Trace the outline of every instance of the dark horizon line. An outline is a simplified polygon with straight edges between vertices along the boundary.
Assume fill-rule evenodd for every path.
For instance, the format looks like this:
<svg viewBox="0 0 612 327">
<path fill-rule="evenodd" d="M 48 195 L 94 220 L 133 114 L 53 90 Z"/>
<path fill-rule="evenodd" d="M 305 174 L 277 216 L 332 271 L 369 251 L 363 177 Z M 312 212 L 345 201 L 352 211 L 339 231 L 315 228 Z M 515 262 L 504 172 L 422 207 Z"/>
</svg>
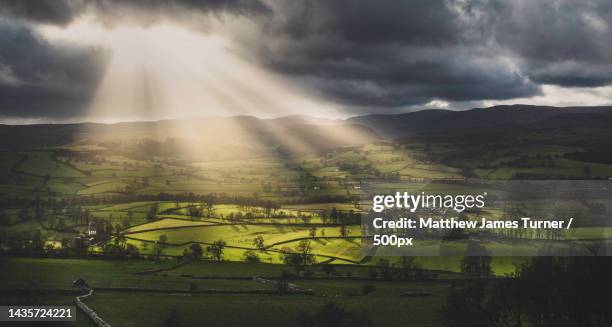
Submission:
<svg viewBox="0 0 612 327">
<path fill-rule="evenodd" d="M 354 115 L 343 118 L 328 118 L 303 114 L 292 114 L 274 117 L 258 117 L 255 115 L 244 114 L 224 116 L 219 115 L 183 117 L 147 120 L 148 119 L 137 120 L 131 120 L 119 121 L 110 123 L 90 121 L 58 122 L 48 122 L 34 123 L 14 124 L 0 123 L 0 126 L 36 126 L 59 125 L 113 125 L 137 123 L 156 123 L 186 120 L 201 119 L 221 119 L 244 118 L 253 118 L 261 120 L 273 120 L 284 119 L 294 117 L 300 117 L 324 120 L 331 122 L 346 122 L 352 119 L 362 117 L 385 116 L 393 116 L 408 115 L 424 111 L 434 111 L 465 112 L 477 110 L 512 110 L 517 108 L 540 109 L 559 109 L 557 110 L 585 108 L 586 109 L 612 108 L 612 105 L 563 106 L 535 105 L 516 103 L 518 104 L 497 105 L 486 107 L 477 107 L 466 109 L 428 108 L 421 108 L 405 112 L 397 113 L 371 113 Z"/>
</svg>

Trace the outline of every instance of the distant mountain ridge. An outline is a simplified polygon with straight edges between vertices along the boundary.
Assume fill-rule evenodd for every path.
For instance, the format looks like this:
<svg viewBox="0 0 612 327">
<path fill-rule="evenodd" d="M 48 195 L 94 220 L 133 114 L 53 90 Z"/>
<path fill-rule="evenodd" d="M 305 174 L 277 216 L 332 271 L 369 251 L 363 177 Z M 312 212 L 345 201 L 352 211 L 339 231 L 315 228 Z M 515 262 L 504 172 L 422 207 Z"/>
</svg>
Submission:
<svg viewBox="0 0 612 327">
<path fill-rule="evenodd" d="M 89 143 L 98 143 L 115 144 L 140 142 L 148 140 L 162 142 L 169 139 L 179 140 L 184 145 L 188 142 L 190 150 L 212 153 L 219 156 L 225 153 L 250 153 L 251 155 L 268 154 L 272 151 L 291 153 L 321 151 L 336 148 L 371 143 L 382 138 L 367 126 L 346 121 L 315 118 L 307 116 L 291 116 L 268 119 L 264 119 L 251 116 L 235 116 L 233 117 L 216 117 L 137 122 L 126 122 L 111 124 L 88 123 L 21 125 L 0 125 L 0 149 L 13 150 L 55 147 Z"/>
<path fill-rule="evenodd" d="M 599 120 L 598 125 L 603 121 L 609 122 L 612 106 L 567 107 L 534 106 L 528 105 L 505 105 L 485 108 L 479 108 L 463 111 L 457 111 L 437 109 L 418 111 L 404 114 L 386 115 L 368 115 L 349 118 L 347 121 L 364 125 L 369 127 L 382 136 L 389 138 L 403 137 L 423 133 L 437 133 L 463 130 L 467 131 L 476 129 L 491 130 L 504 128 L 522 127 L 532 125 L 543 124 L 549 125 L 555 121 L 559 123 L 570 117 L 579 118 L 595 122 Z"/>
<path fill-rule="evenodd" d="M 318 118 L 305 115 L 297 115 L 274 118 L 259 118 L 252 116 L 215 117 L 106 124 L 88 123 L 23 125 L 0 125 L 0 149 L 25 149 L 62 146 L 85 140 L 105 142 L 120 142 L 154 137 L 160 140 L 176 137 L 186 137 L 216 148 L 218 154 L 228 147 L 240 148 L 261 147 L 284 148 L 299 152 L 317 151 L 372 142 L 382 138 L 393 139 L 422 134 L 449 135 L 477 131 L 486 133 L 519 128 L 553 128 L 563 126 L 601 127 L 612 126 L 612 106 L 586 107 L 559 107 L 520 105 L 505 105 L 462 111 L 432 109 L 400 114 L 374 114 L 341 119 Z"/>
</svg>

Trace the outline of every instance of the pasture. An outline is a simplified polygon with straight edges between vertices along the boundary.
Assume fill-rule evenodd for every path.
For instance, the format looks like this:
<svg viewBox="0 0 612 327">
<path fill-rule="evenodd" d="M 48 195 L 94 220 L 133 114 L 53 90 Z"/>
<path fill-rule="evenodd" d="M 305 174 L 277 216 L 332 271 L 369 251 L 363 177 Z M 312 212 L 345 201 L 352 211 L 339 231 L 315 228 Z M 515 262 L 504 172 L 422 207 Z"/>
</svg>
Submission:
<svg viewBox="0 0 612 327">
<path fill-rule="evenodd" d="M 362 315 L 376 326 L 385 326 L 394 321 L 412 321 L 417 326 L 431 322 L 436 315 L 436 311 L 444 302 L 450 284 L 444 282 L 425 283 L 404 281 L 335 280 L 326 279 L 296 280 L 290 283 L 304 289 L 311 289 L 315 295 L 232 294 L 203 294 L 197 292 L 209 290 L 241 292 L 270 289 L 270 286 L 248 279 L 253 276 L 278 277 L 284 269 L 282 265 L 236 263 L 192 263 L 160 274 L 144 275 L 134 275 L 137 271 L 171 267 L 173 261 L 151 262 L 134 261 L 118 262 L 99 260 L 63 259 L 1 258 L 0 263 L 9 269 L 3 272 L 2 289 L 20 289 L 24 287 L 35 287 L 40 290 L 70 290 L 74 279 L 84 277 L 93 288 L 99 289 L 87 304 L 113 325 L 128 326 L 154 325 L 167 318 L 171 310 L 176 310 L 186 325 L 220 325 L 281 326 L 297 321 L 300 312 L 316 312 L 326 303 L 333 302 L 351 312 Z M 71 304 L 70 296 L 49 295 L 53 293 L 48 291 L 44 297 L 6 297 L 3 301 L 20 302 L 25 304 L 44 303 Z M 366 275 L 364 269 L 338 266 L 337 274 Z M 400 297 L 405 292 L 428 292 L 428 297 Z M 364 284 L 372 285 L 375 290 L 364 296 L 361 291 Z M 151 292 L 124 292 L 122 288 L 147 289 Z M 313 266 L 314 276 L 326 277 L 321 270 Z M 79 317 L 77 326 L 89 326 L 87 321 Z M 23 281 L 23 284 L 5 284 L 8 279 Z M 155 290 L 171 290 L 175 293 L 156 293 Z M 224 277 L 246 277 L 247 279 L 229 279 Z M 198 276 L 191 278 L 184 276 Z"/>
<path fill-rule="evenodd" d="M 66 147 L 0 152 L 0 199 L 7 203 L 0 211 L 0 249 L 39 257 L 1 257 L 4 289 L 21 290 L 29 288 L 48 292 L 43 296 L 20 298 L 25 304 L 46 301 L 65 303 L 71 299 L 50 290 L 69 290 L 75 278 L 84 278 L 95 288 L 101 288 L 89 304 L 113 325 L 126 326 L 156 325 L 175 309 L 187 325 L 292 325 L 300 316 L 300 312 L 314 313 L 330 300 L 352 313 L 362 314 L 377 327 L 408 320 L 414 326 L 432 325 L 450 288 L 449 280 L 462 279 L 462 254 L 468 244 L 460 240 L 446 240 L 443 246 L 427 241 L 433 255 L 451 253 L 455 255 L 414 257 L 411 268 L 422 272 L 426 281 L 381 278 L 385 270 L 403 270 L 406 261 L 398 257 L 363 257 L 359 217 L 369 211 L 373 194 L 415 193 L 470 194 L 490 193 L 491 199 L 483 209 L 464 211 L 462 218 L 478 220 L 483 216 L 503 220 L 515 214 L 540 216 L 551 215 L 592 218 L 576 221 L 576 227 L 557 235 L 578 242 L 611 237 L 610 226 L 600 226 L 612 203 L 609 199 L 550 199 L 503 201 L 507 194 L 483 184 L 466 182 L 474 178 L 506 180 L 526 176 L 541 178 L 604 178 L 612 174 L 612 165 L 571 160 L 564 155 L 580 150 L 575 146 L 501 144 L 494 149 L 471 143 L 472 150 L 449 143 L 409 139 L 307 153 L 288 154 L 272 151 L 252 157 L 186 158 L 152 154 L 147 157 L 102 144 L 81 143 Z M 492 233 L 479 238 L 489 248 L 509 256 L 493 256 L 490 266 L 496 276 L 513 274 L 526 257 L 510 256 L 533 243 L 545 243 L 542 235 Z M 297 287 L 312 290 L 315 295 L 250 294 L 245 292 L 275 290 L 273 285 L 253 281 L 254 276 L 277 280 L 283 274 Z M 303 266 L 291 261 L 296 255 L 313 259 Z M 219 240 L 224 243 L 221 255 L 215 257 L 214 246 Z M 368 295 L 361 294 L 366 283 L 376 289 Z M 199 245 L 202 252 L 192 263 L 192 252 Z M 425 297 L 400 296 L 418 292 L 430 294 Z M 146 291 L 124 291 L 127 287 Z M 218 291 L 215 295 L 197 291 Z M 77 325 L 88 326 L 81 318 Z"/>
</svg>

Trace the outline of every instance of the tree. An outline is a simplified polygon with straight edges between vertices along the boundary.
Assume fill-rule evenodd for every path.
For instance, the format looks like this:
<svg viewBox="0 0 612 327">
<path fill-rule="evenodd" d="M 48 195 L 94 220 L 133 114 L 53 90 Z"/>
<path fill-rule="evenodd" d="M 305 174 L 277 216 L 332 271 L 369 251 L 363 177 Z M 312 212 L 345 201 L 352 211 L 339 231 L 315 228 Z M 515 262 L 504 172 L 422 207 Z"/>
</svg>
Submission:
<svg viewBox="0 0 612 327">
<path fill-rule="evenodd" d="M 119 258 L 125 256 L 125 252 L 124 249 L 113 243 L 108 243 L 104 245 L 103 250 L 103 254 L 106 256 L 110 257 Z"/>
<path fill-rule="evenodd" d="M 70 248 L 71 244 L 71 240 L 69 238 L 65 237 L 63 237 L 60 241 L 61 246 L 62 250 L 66 250 Z"/>
<path fill-rule="evenodd" d="M 150 207 L 146 217 L 146 219 L 150 221 L 155 219 L 157 218 L 158 206 L 159 205 L 155 204 Z"/>
<path fill-rule="evenodd" d="M 156 241 L 154 246 L 153 253 L 157 261 L 160 257 L 162 255 L 164 250 L 166 246 L 167 239 L 167 235 L 166 234 L 162 234 L 161 236 L 160 234 L 158 241 Z"/>
<path fill-rule="evenodd" d="M 291 274 L 287 271 L 283 271 L 280 277 L 276 281 L 274 285 L 276 290 L 280 291 L 281 292 L 286 292 L 289 288 L 289 279 L 291 278 Z"/>
<path fill-rule="evenodd" d="M 203 253 L 203 251 L 202 246 L 198 243 L 192 243 L 184 252 L 184 256 L 191 259 L 196 260 L 202 257 Z"/>
<path fill-rule="evenodd" d="M 167 235 L 165 234 L 161 234 L 159 237 L 159 241 L 163 243 L 166 243 L 168 239 Z"/>
<path fill-rule="evenodd" d="M 303 265 L 308 265 L 314 263 L 315 259 L 311 252 L 312 252 L 311 241 L 309 240 L 301 240 L 296 248 L 296 249 L 300 257 L 300 264 Z"/>
<path fill-rule="evenodd" d="M 209 217 L 213 217 L 215 214 L 214 203 L 210 201 L 209 201 L 202 203 L 203 211 L 204 211 L 206 216 Z"/>
<path fill-rule="evenodd" d="M 346 225 L 341 225 L 339 231 L 339 232 L 342 237 L 346 237 L 349 233 L 349 230 Z"/>
<path fill-rule="evenodd" d="M 250 262 L 260 262 L 260 259 L 256 252 L 249 250 L 243 254 L 243 256 L 245 261 Z"/>
<path fill-rule="evenodd" d="M 399 269 L 398 273 L 400 278 L 405 279 L 416 276 L 421 275 L 425 273 L 421 266 L 416 262 L 414 257 L 402 256 L 404 257 L 400 257 L 399 265 Z M 422 277 L 424 276 L 419 276 Z"/>
<path fill-rule="evenodd" d="M 187 207 L 187 209 L 188 215 L 192 217 L 202 217 L 203 215 L 203 211 L 202 206 L 197 206 L 192 204 Z"/>
<path fill-rule="evenodd" d="M 114 242 L 114 243 L 117 247 L 121 249 L 125 249 L 126 247 L 127 240 L 124 234 L 119 232 L 115 237 Z"/>
<path fill-rule="evenodd" d="M 125 248 L 125 252 L 127 256 L 133 258 L 137 258 L 139 255 L 139 251 L 137 247 L 135 245 L 131 244 L 127 244 L 127 247 Z"/>
<path fill-rule="evenodd" d="M 82 278 L 79 278 L 73 281 L 73 287 L 80 289 L 78 290 L 82 292 L 90 288 L 86 280 Z"/>
<path fill-rule="evenodd" d="M 466 274 L 474 276 L 484 277 L 492 275 L 491 264 L 491 258 L 489 255 L 489 251 L 483 246 L 476 243 L 477 242 L 470 241 L 466 250 L 466 256 L 462 259 L 461 264 L 461 271 Z"/>
<path fill-rule="evenodd" d="M 501 278 L 490 280 L 474 280 L 454 283 L 446 304 L 442 310 L 442 326 L 474 326 L 511 327 L 534 326 L 544 327 L 557 326 L 607 326 L 612 319 L 612 298 L 610 294 L 612 287 L 608 280 L 612 272 L 612 261 L 604 257 L 535 257 L 520 265 L 512 278 Z"/>
<path fill-rule="evenodd" d="M 260 250 L 265 250 L 264 239 L 261 235 L 258 235 L 258 236 L 254 238 L 253 243 L 256 248 Z"/>
<path fill-rule="evenodd" d="M 493 322 L 490 316 L 482 303 L 485 297 L 485 293 L 486 283 L 481 281 L 471 281 L 464 284 L 452 284 L 450 293 L 447 299 L 447 303 L 442 307 L 442 317 L 441 321 L 443 326 L 448 327 L 460 327 L 467 326 L 482 327 L 497 326 Z"/>
<path fill-rule="evenodd" d="M 323 210 L 320 212 L 320 216 L 324 224 L 327 224 L 328 222 L 328 216 L 329 218 L 327 211 L 328 210 Z"/>
<path fill-rule="evenodd" d="M 32 250 L 36 252 L 42 252 L 42 251 L 44 247 L 44 241 L 39 230 L 38 230 L 32 234 L 32 237 L 30 245 Z"/>
<path fill-rule="evenodd" d="M 334 208 L 333 206 L 330 217 L 332 221 L 332 223 L 338 223 L 338 211 L 335 206 Z"/>
<path fill-rule="evenodd" d="M 281 247 L 281 258 L 284 264 L 297 266 L 301 265 L 301 258 L 300 254 L 294 252 L 291 248 L 287 247 L 283 247 L 282 249 Z"/>
<path fill-rule="evenodd" d="M 213 258 L 215 260 L 219 262 L 223 260 L 223 255 L 224 247 L 226 246 L 226 242 L 222 240 L 217 240 L 211 245 L 207 246 L 206 250 Z"/>
</svg>

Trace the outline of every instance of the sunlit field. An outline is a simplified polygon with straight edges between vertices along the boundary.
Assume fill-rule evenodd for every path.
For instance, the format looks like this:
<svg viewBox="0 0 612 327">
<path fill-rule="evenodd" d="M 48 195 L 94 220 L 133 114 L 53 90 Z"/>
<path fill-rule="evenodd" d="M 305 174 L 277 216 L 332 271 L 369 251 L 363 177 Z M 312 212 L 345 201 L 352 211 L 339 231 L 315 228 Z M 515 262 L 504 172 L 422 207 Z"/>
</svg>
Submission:
<svg viewBox="0 0 612 327">
<path fill-rule="evenodd" d="M 518 214 L 536 216 L 548 215 L 593 217 L 559 233 L 509 233 L 493 230 L 478 236 L 482 245 L 501 256 L 491 257 L 489 278 L 514 276 L 529 258 L 513 256 L 518 250 L 530 251 L 534 246 L 561 247 L 554 240 L 567 239 L 576 244 L 576 251 L 588 256 L 602 239 L 607 240 L 612 234 L 610 227 L 600 226 L 612 201 L 606 198 L 516 199 L 511 205 L 499 200 L 508 196 L 504 191 L 472 180 L 499 181 L 531 177 L 540 179 L 555 178 L 602 179 L 612 173 L 612 163 L 578 161 L 575 157 L 577 146 L 539 145 L 518 148 L 511 144 L 499 144 L 495 150 L 466 154 L 446 141 L 430 142 L 416 138 L 397 141 L 378 139 L 351 145 L 310 145 L 295 149 L 266 146 L 245 153 L 234 145 L 218 159 L 208 154 L 172 151 L 176 141 L 148 139 L 146 133 L 134 140 L 120 141 L 117 135 L 100 134 L 96 140 L 86 137 L 67 145 L 2 151 L 0 194 L 5 204 L 1 210 L 0 247 L 11 256 L 2 258 L 4 288 L 9 291 L 4 303 L 70 303 L 71 282 L 83 277 L 97 292 L 89 304 L 112 325 L 140 326 L 178 314 L 189 324 L 220 324 L 230 318 L 219 318 L 219 312 L 233 312 L 232 325 L 281 325 L 299 320 L 302 312 L 317 312 L 330 302 L 378 326 L 409 319 L 417 325 L 435 325 L 452 286 L 477 278 L 465 271 L 468 242 L 460 239 L 421 240 L 424 249 L 442 256 L 395 257 L 371 256 L 362 251 L 361 217 L 371 212 L 373 194 L 393 194 L 397 192 L 449 194 L 479 194 L 488 191 L 493 198 L 484 209 L 463 211 L 461 218 L 478 221 L 483 216 L 501 219 Z M 22 289 L 44 292 L 44 296 L 23 295 Z M 89 320 L 78 319 L 77 326 L 90 326 Z M 253 310 L 266 302 L 266 310 Z"/>
</svg>

